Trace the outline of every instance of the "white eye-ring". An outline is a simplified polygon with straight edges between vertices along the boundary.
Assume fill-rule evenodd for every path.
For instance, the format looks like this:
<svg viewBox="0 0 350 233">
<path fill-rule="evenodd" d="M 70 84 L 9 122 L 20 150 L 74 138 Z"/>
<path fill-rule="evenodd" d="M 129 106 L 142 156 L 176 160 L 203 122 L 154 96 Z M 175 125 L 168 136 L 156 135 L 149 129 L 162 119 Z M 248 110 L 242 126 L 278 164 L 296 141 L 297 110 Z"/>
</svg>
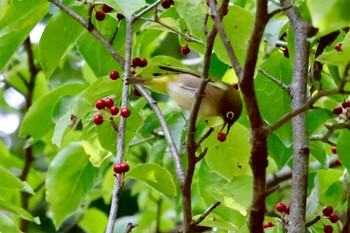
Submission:
<svg viewBox="0 0 350 233">
<path fill-rule="evenodd" d="M 231 111 L 230 111 L 226 113 L 226 117 L 231 120 L 233 119 L 235 114 Z"/>
</svg>

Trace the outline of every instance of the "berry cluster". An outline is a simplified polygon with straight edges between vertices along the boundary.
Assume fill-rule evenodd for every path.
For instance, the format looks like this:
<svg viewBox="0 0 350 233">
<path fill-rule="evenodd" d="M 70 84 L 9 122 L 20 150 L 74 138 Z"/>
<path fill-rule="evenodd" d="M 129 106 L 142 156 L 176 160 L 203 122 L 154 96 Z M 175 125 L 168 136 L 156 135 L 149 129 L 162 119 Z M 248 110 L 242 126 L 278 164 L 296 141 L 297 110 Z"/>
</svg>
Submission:
<svg viewBox="0 0 350 233">
<path fill-rule="evenodd" d="M 174 5 L 174 1 L 172 0 L 163 0 L 161 3 L 161 4 L 164 9 L 168 9 L 169 8 L 173 5 Z"/>
<path fill-rule="evenodd" d="M 342 102 L 341 106 L 337 106 L 333 109 L 333 113 L 339 116 L 340 115 L 345 111 L 342 110 L 346 110 L 345 113 L 346 114 L 349 109 L 350 111 L 350 100 L 345 100 L 347 101 Z M 346 118 L 344 119 L 347 119 L 347 116 L 345 115 Z"/>
<path fill-rule="evenodd" d="M 328 218 L 332 223 L 335 223 L 339 221 L 339 217 L 336 213 L 335 214 L 333 209 L 332 206 L 326 206 L 323 210 L 323 212 L 322 210 L 324 216 Z M 333 231 L 333 227 L 330 225 L 324 225 L 324 232 L 327 233 L 332 233 Z"/>
<path fill-rule="evenodd" d="M 130 66 L 135 67 L 139 67 L 143 68 L 143 67 L 147 66 L 148 62 L 146 58 L 145 58 L 136 57 L 132 59 L 132 65 Z"/>
<path fill-rule="evenodd" d="M 106 15 L 106 13 L 108 13 L 114 10 L 113 9 L 113 8 L 107 5 L 108 4 L 103 4 L 100 11 L 95 10 L 97 11 L 96 12 L 95 16 L 96 20 L 101 21 L 103 21 L 105 19 Z"/>
<path fill-rule="evenodd" d="M 106 13 L 109 13 L 113 11 L 114 9 L 108 5 L 107 4 L 103 4 L 101 8 L 99 4 L 95 6 L 95 12 L 96 10 L 95 19 L 98 21 L 103 21 L 105 19 L 106 15 Z M 117 13 L 116 16 L 118 20 L 119 21 L 120 21 L 125 18 L 121 13 Z M 97 8 L 96 6 L 97 6 L 99 7 Z"/>
<path fill-rule="evenodd" d="M 95 106 L 98 110 L 103 110 L 108 109 L 110 114 L 110 115 L 115 116 L 119 113 L 119 109 L 118 107 L 114 105 L 114 100 L 110 98 L 105 98 L 107 99 L 100 99 L 96 101 Z M 103 114 L 99 113 L 95 115 L 94 114 L 93 121 L 96 125 L 100 125 L 102 124 L 104 120 L 102 115 Z M 120 115 L 125 118 L 129 117 L 131 113 L 130 109 L 128 108 L 122 108 L 120 112 Z"/>
<path fill-rule="evenodd" d="M 337 154 L 337 150 L 336 146 L 332 146 L 331 150 L 333 154 Z M 335 162 L 335 166 L 341 166 L 342 165 L 338 157 Z"/>
<path fill-rule="evenodd" d="M 275 205 L 275 210 L 280 213 L 281 213 L 281 218 L 282 222 L 285 222 L 286 220 L 285 218 L 288 214 L 289 216 L 290 210 L 290 205 L 287 205 L 281 202 L 280 202 Z M 263 227 L 266 228 L 270 228 L 275 226 L 276 225 L 271 222 L 264 222 Z"/>
<path fill-rule="evenodd" d="M 119 164 L 115 164 L 113 168 L 114 172 L 117 174 L 125 173 L 125 172 L 129 171 L 129 165 L 126 163 L 117 163 Z"/>
</svg>

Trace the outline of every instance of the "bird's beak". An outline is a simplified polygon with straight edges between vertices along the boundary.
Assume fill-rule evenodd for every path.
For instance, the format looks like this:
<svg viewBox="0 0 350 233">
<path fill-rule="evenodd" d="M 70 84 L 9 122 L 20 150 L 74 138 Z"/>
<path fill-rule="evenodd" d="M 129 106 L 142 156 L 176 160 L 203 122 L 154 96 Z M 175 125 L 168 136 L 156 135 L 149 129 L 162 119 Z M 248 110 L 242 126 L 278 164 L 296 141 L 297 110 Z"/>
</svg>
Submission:
<svg viewBox="0 0 350 233">
<path fill-rule="evenodd" d="M 228 122 L 224 122 L 222 129 L 219 131 L 222 132 L 226 126 L 227 124 L 227 131 L 226 135 L 228 135 L 229 132 L 232 125 L 233 124 L 228 124 Z"/>
</svg>

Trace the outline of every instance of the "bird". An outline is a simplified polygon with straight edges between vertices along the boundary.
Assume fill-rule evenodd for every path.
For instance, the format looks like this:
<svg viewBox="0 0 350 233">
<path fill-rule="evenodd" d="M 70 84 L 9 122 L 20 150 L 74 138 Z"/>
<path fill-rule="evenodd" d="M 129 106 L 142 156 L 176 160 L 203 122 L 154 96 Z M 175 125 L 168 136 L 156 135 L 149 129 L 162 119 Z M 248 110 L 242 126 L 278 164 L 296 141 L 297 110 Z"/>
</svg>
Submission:
<svg viewBox="0 0 350 233">
<path fill-rule="evenodd" d="M 177 67 L 159 66 L 160 69 L 173 72 L 172 73 L 160 75 L 152 78 L 131 77 L 126 80 L 126 85 L 143 85 L 156 92 L 166 94 L 184 109 L 191 109 L 196 97 L 196 93 L 202 81 L 201 76 L 194 71 Z M 219 116 L 223 118 L 224 123 L 220 132 L 222 132 L 227 125 L 226 136 L 228 134 L 232 125 L 237 121 L 241 114 L 242 110 L 242 101 L 239 92 L 231 85 L 218 80 L 213 81 L 212 78 L 205 87 L 203 98 L 198 113 L 201 116 Z"/>
</svg>

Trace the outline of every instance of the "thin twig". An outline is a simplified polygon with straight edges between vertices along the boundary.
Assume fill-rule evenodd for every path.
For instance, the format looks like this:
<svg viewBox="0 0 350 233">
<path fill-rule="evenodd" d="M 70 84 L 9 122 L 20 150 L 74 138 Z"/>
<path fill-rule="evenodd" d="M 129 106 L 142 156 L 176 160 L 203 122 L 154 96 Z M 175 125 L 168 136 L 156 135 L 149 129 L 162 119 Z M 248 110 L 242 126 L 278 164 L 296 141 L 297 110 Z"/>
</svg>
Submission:
<svg viewBox="0 0 350 233">
<path fill-rule="evenodd" d="M 137 224 L 129 223 L 128 222 L 127 227 L 125 233 L 129 233 L 132 232 L 132 229 L 138 226 Z"/>
<path fill-rule="evenodd" d="M 337 89 L 332 89 L 334 90 L 326 90 L 317 92 L 315 95 L 308 99 L 308 100 L 305 104 L 298 108 L 288 113 L 287 113 L 279 119 L 276 123 L 272 124 L 269 126 L 267 128 L 268 133 L 271 133 L 279 128 L 289 121 L 295 116 L 307 110 L 312 107 L 313 104 L 318 100 L 323 97 L 332 95 L 337 94 L 345 94 L 350 95 L 350 91 L 346 91 Z"/>
<path fill-rule="evenodd" d="M 209 137 L 214 130 L 213 126 L 212 128 L 211 126 L 208 131 L 201 137 L 197 143 L 197 147 L 199 147 L 204 140 Z"/>
<path fill-rule="evenodd" d="M 148 12 L 154 8 L 161 2 L 162 2 L 162 0 L 158 0 L 152 4 L 148 6 L 143 10 L 133 16 L 133 21 L 137 20 L 138 19 Z"/>
<path fill-rule="evenodd" d="M 269 18 L 273 17 L 274 15 L 287 10 L 292 8 L 293 6 L 291 5 L 287 5 L 289 6 L 284 6 L 276 9 L 271 12 L 268 14 Z"/>
<path fill-rule="evenodd" d="M 205 211 L 199 218 L 193 221 L 191 225 L 194 226 L 198 225 L 201 222 L 212 212 L 215 208 L 221 204 L 221 202 L 217 201 L 219 202 L 217 202 L 213 204 L 206 210 Z"/>
<path fill-rule="evenodd" d="M 150 96 L 145 88 L 140 85 L 135 85 L 135 86 L 143 96 L 149 104 L 152 109 L 155 113 L 159 121 L 166 140 L 167 140 L 169 151 L 172 156 L 174 161 L 176 174 L 181 188 L 183 187 L 185 176 L 182 166 L 180 157 L 173 139 L 172 138 L 170 131 L 162 113 L 158 106 L 156 101 Z"/>
<path fill-rule="evenodd" d="M 276 78 L 263 69 L 261 68 L 259 68 L 259 72 L 260 72 L 268 78 L 274 82 L 290 95 L 290 86 L 285 84 L 280 80 Z"/>
<path fill-rule="evenodd" d="M 50 2 L 55 5 L 68 15 L 74 19 L 90 32 L 95 38 L 101 42 L 116 61 L 123 67 L 124 67 L 124 60 L 122 56 L 116 51 L 110 43 L 95 27 L 91 27 L 92 24 L 91 24 L 81 16 L 73 11 L 68 7 L 58 0 L 47 0 Z"/>
<path fill-rule="evenodd" d="M 224 28 L 221 21 L 224 9 L 227 9 L 228 4 L 228 0 L 224 0 L 220 9 L 221 17 L 220 16 L 216 8 L 216 4 L 210 5 L 211 15 L 214 19 L 215 23 L 215 27 L 224 45 L 229 57 L 234 70 L 235 70 L 237 77 L 240 77 L 242 73 L 242 68 L 234 51 L 231 45 Z"/>
<path fill-rule="evenodd" d="M 307 228 L 317 223 L 321 218 L 321 216 L 316 216 L 314 219 L 309 222 L 306 223 L 305 228 Z"/>
</svg>

